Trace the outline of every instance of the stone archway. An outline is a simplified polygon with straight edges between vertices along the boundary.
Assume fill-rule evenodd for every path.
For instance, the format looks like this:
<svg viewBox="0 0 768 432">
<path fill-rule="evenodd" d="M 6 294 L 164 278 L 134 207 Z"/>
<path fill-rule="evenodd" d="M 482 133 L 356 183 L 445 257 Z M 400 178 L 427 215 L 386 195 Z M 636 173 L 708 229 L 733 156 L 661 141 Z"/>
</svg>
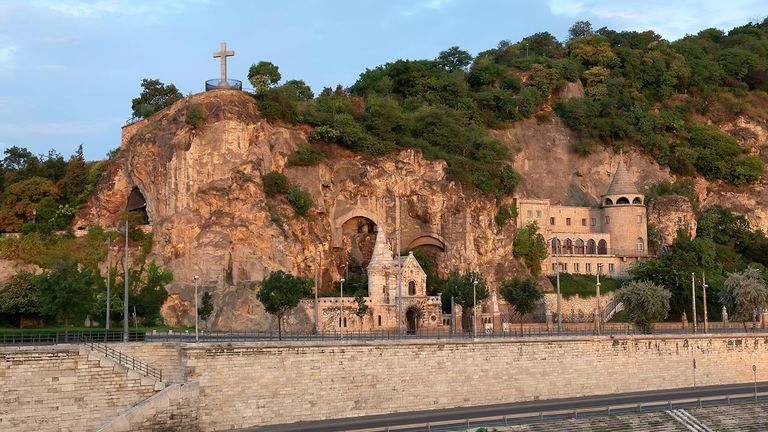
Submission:
<svg viewBox="0 0 768 432">
<path fill-rule="evenodd" d="M 149 224 L 149 216 L 147 210 L 147 204 L 146 200 L 144 196 L 138 187 L 134 187 L 131 191 L 127 199 L 126 208 L 128 212 L 134 213 L 139 215 L 139 223 L 144 225 Z"/>
<path fill-rule="evenodd" d="M 414 307 L 409 307 L 406 312 L 406 328 L 408 334 L 414 334 L 418 329 L 418 325 L 419 311 Z"/>
</svg>

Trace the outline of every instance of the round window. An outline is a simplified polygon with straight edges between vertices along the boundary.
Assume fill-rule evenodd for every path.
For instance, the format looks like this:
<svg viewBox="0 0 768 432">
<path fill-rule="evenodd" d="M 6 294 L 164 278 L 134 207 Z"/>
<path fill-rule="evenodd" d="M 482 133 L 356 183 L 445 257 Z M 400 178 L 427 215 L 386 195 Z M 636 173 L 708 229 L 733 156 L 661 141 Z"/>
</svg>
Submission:
<svg viewBox="0 0 768 432">
<path fill-rule="evenodd" d="M 430 320 L 434 322 L 437 319 L 435 315 L 432 315 L 430 318 Z"/>
</svg>

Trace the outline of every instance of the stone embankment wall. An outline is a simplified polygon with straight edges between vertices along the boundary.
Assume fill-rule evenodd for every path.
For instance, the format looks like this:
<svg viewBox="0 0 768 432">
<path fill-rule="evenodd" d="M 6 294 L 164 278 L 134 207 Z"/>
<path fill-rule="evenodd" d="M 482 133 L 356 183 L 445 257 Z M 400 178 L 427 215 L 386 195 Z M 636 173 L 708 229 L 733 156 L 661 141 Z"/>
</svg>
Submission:
<svg viewBox="0 0 768 432">
<path fill-rule="evenodd" d="M 179 431 L 192 432 L 197 430 L 198 383 L 194 382 L 189 383 L 173 384 L 127 411 L 101 428 L 96 432 L 130 432 Z"/>
<path fill-rule="evenodd" d="M 447 341 L 412 340 L 329 343 L 301 342 L 222 344 L 120 344 L 120 350 L 162 368 L 164 376 L 198 383 L 196 423 L 201 431 L 226 430 L 279 423 L 509 402 L 693 386 L 694 374 L 698 386 L 752 381 L 752 364 L 757 366 L 757 380 L 768 381 L 768 334 L 747 336 L 685 336 L 541 338 Z M 126 387 L 125 380 L 117 380 L 76 355 L 74 350 L 21 348 L 9 353 L 0 349 L 0 387 L 0 430 L 22 424 L 18 430 L 51 430 L 56 422 L 71 419 L 71 430 L 92 430 L 105 424 L 120 411 L 116 406 L 130 406 L 150 397 L 140 386 Z M 134 424 L 144 424 L 165 415 L 157 395 L 158 404 L 143 403 L 152 409 L 134 408 Z M 195 396 L 189 394 L 167 399 L 194 404 Z M 84 419 L 96 411 L 102 412 L 103 423 Z M 115 403 L 111 398 L 130 398 Z"/>
<path fill-rule="evenodd" d="M 52 347 L 22 347 L 16 348 L 0 347 L 0 431 L 88 431 L 96 429 L 124 410 L 156 393 L 156 383 L 111 362 L 92 357 L 79 347 L 71 345 L 61 345 Z"/>
<path fill-rule="evenodd" d="M 693 385 L 692 360 L 697 360 L 696 385 L 750 382 L 752 378 L 751 366 L 756 363 L 759 381 L 768 379 L 768 334 L 760 337 L 641 337 L 514 340 L 471 342 L 433 341 L 357 343 L 334 346 L 314 344 L 292 344 L 278 348 L 275 344 L 220 346 L 188 346 L 184 349 L 189 378 L 200 382 L 199 419 L 201 430 L 223 430 L 268 424 L 393 412 L 466 406 L 507 402 L 683 387 Z"/>
</svg>

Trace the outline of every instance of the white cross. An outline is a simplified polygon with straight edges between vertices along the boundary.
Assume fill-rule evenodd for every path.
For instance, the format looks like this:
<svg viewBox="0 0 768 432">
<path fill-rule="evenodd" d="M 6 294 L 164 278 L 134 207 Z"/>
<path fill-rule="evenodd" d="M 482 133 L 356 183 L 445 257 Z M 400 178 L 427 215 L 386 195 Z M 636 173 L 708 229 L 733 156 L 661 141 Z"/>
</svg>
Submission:
<svg viewBox="0 0 768 432">
<path fill-rule="evenodd" d="M 220 86 L 228 86 L 227 73 L 226 58 L 230 56 L 234 56 L 234 51 L 226 51 L 226 42 L 222 42 L 220 46 L 220 51 L 212 53 L 214 58 L 221 57 L 221 79 Z"/>
</svg>

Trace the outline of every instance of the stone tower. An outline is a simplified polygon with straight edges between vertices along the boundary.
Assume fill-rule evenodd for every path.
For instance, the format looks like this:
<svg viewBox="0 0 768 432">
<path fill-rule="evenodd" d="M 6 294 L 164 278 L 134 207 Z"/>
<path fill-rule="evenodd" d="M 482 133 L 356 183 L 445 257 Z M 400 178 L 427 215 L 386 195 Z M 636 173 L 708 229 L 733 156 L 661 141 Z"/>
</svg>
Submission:
<svg viewBox="0 0 768 432">
<path fill-rule="evenodd" d="M 643 201 L 643 195 L 639 193 L 632 177 L 622 159 L 619 160 L 613 179 L 606 193 L 601 196 L 601 212 L 603 217 L 602 224 L 610 235 L 611 244 L 606 246 L 610 249 L 606 252 L 611 255 L 624 256 L 647 256 L 647 231 L 646 208 Z"/>
<path fill-rule="evenodd" d="M 368 284 L 368 296 L 373 299 L 375 303 L 389 303 L 394 301 L 395 297 L 394 293 L 390 293 L 391 287 L 395 285 L 392 278 L 396 278 L 396 273 L 392 273 L 393 264 L 392 251 L 381 227 L 378 227 L 375 244 L 369 264 L 367 268 Z"/>
</svg>

